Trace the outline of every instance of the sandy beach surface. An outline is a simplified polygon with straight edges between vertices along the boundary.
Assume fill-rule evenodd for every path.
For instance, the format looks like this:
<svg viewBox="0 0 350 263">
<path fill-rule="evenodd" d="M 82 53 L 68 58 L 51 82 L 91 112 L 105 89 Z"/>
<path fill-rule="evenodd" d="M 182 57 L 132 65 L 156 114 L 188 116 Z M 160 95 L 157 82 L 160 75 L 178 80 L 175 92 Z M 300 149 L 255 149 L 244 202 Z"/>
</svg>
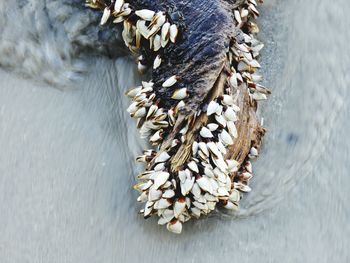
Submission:
<svg viewBox="0 0 350 263">
<path fill-rule="evenodd" d="M 0 263 L 39 263 L 190 262 L 272 262 L 343 263 L 350 262 L 350 194 L 349 188 L 350 150 L 350 105 L 348 101 L 350 94 L 350 76 L 347 72 L 350 61 L 349 44 L 350 4 L 347 0 L 334 0 L 285 1 L 269 0 L 261 8 L 259 37 L 265 44 L 261 59 L 264 82 L 273 90 L 273 94 L 260 110 L 268 130 L 260 158 L 254 163 L 256 175 L 252 182 L 253 191 L 244 197 L 239 215 L 234 217 L 221 213 L 186 224 L 180 236 L 168 233 L 164 227 L 157 226 L 155 219 L 143 220 L 138 214 L 137 194 L 132 188 L 137 173 L 142 167 L 133 161 L 145 143 L 139 137 L 134 124 L 125 111 L 128 102 L 123 93 L 129 87 L 140 81 L 132 60 L 122 57 L 115 60 L 99 57 L 84 62 L 89 65 L 90 73 L 96 70 L 99 74 L 85 74 L 71 86 L 61 89 L 45 83 L 36 78 L 29 78 L 11 71 L 0 69 Z"/>
</svg>

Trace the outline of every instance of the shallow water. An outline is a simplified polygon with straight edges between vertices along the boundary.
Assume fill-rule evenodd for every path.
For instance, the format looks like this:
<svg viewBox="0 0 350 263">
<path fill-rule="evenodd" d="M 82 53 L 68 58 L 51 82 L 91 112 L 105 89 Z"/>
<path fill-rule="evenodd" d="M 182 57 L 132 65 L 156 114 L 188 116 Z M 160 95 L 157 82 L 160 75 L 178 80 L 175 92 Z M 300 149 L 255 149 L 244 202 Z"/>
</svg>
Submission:
<svg viewBox="0 0 350 263">
<path fill-rule="evenodd" d="M 30 57 L 36 48 L 32 42 L 18 40 L 20 47 L 9 55 L 2 44 L 14 41 L 21 32 L 28 30 L 25 23 L 5 31 L 0 40 L 0 62 L 8 71 L 0 70 L 0 146 L 0 262 L 8 263 L 17 262 L 145 262 L 212 262 L 216 259 L 225 262 L 350 262 L 350 227 L 348 221 L 350 216 L 349 165 L 350 107 L 348 103 L 350 78 L 346 71 L 350 61 L 348 46 L 350 35 L 348 31 L 350 4 L 347 0 L 326 1 L 322 0 L 270 1 L 262 7 L 260 39 L 266 44 L 261 60 L 266 84 L 273 88 L 273 95 L 261 109 L 268 130 L 261 156 L 254 164 L 256 174 L 252 183 L 253 191 L 244 197 L 241 212 L 236 218 L 223 214 L 186 224 L 182 236 L 177 236 L 156 225 L 156 220 L 143 221 L 137 214 L 136 193 L 130 188 L 135 181 L 134 176 L 140 167 L 134 165 L 134 156 L 140 152 L 143 142 L 139 139 L 132 120 L 126 114 L 127 101 L 122 94 L 125 89 L 139 81 L 132 60 L 124 57 L 110 59 L 100 56 L 89 59 L 69 51 L 71 46 L 56 45 L 54 50 L 49 50 L 39 59 Z M 76 80 L 75 84 L 59 89 L 40 81 L 54 78 L 54 84 L 68 77 Z M 59 65 L 44 62 L 52 55 L 52 62 L 62 48 L 72 58 Z M 42 29 L 41 41 L 54 45 L 50 30 Z M 7 7 L 9 11 L 0 23 L 9 21 L 9 16 L 20 11 Z M 19 56 L 26 55 L 26 65 L 21 65 Z M 68 31 L 72 34 L 77 27 L 70 26 Z M 24 73 L 31 78 L 23 78 Z"/>
</svg>

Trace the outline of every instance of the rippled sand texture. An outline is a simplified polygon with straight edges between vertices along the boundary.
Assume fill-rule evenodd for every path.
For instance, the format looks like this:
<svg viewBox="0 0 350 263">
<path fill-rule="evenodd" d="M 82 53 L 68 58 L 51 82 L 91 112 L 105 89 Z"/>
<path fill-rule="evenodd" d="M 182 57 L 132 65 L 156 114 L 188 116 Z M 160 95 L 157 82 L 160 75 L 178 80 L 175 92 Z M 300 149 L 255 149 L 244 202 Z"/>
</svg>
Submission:
<svg viewBox="0 0 350 263">
<path fill-rule="evenodd" d="M 261 110 L 268 130 L 262 154 L 255 164 L 256 177 L 252 181 L 253 191 L 243 199 L 241 212 L 236 218 L 223 214 L 186 224 L 182 235 L 177 236 L 156 225 L 153 219 L 145 221 L 137 215 L 138 205 L 135 201 L 137 194 L 132 189 L 135 173 L 142 167 L 134 165 L 134 157 L 140 150 L 143 142 L 139 139 L 134 125 L 125 111 L 127 100 L 123 95 L 125 89 L 139 80 L 132 61 L 127 58 L 109 59 L 102 55 L 91 58 L 72 52 L 66 66 L 58 67 L 45 61 L 55 52 L 71 50 L 71 46 L 60 47 L 59 43 L 50 38 L 64 38 L 64 32 L 75 32 L 72 26 L 58 34 L 52 34 L 52 30 L 43 30 L 39 40 L 54 46 L 55 50 L 48 49 L 42 59 L 32 58 L 36 50 L 28 32 L 33 25 L 28 22 L 4 30 L 0 38 L 0 64 L 11 72 L 0 71 L 0 263 L 42 262 L 58 263 L 131 262 L 229 262 L 350 262 L 350 228 L 349 183 L 350 115 L 349 94 L 350 76 L 347 72 L 350 59 L 348 44 L 350 40 L 350 2 L 343 0 L 276 1 L 269 0 L 262 8 L 260 37 L 266 44 L 261 60 L 267 85 L 273 88 L 273 95 Z M 0 3 L 0 13 L 6 10 L 0 21 L 7 28 L 19 10 Z M 45 79 L 55 83 L 63 81 L 67 77 L 78 79 L 75 85 L 59 89 L 43 83 L 39 80 Z M 27 53 L 5 53 L 4 42 L 19 43 Z M 20 64 L 20 55 L 26 56 L 27 64 Z M 29 80 L 20 77 L 18 73 L 32 76 Z M 80 45 L 82 53 L 89 44 Z M 92 18 L 88 17 L 87 28 Z M 78 70 L 72 67 L 78 63 Z"/>
</svg>

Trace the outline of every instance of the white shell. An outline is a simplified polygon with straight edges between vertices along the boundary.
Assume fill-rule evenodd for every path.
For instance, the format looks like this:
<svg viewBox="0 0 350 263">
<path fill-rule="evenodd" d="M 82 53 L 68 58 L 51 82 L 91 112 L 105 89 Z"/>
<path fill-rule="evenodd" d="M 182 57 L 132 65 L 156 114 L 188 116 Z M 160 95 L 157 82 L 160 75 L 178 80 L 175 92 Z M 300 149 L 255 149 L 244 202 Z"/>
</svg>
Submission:
<svg viewBox="0 0 350 263">
<path fill-rule="evenodd" d="M 219 104 L 215 101 L 211 101 L 208 105 L 207 111 L 207 115 L 209 116 L 216 112 L 217 108 L 218 110 Z"/>
<path fill-rule="evenodd" d="M 216 144 L 219 150 L 222 154 L 226 155 L 227 152 L 225 147 L 222 143 L 221 141 L 217 142 Z"/>
<path fill-rule="evenodd" d="M 218 116 L 217 114 L 215 117 L 215 119 L 217 122 L 218 123 L 223 127 L 226 127 L 227 123 L 226 119 L 221 115 Z"/>
<path fill-rule="evenodd" d="M 219 150 L 218 149 L 217 145 L 213 142 L 208 142 L 207 145 L 210 151 L 218 158 L 222 155 L 221 154 Z"/>
<path fill-rule="evenodd" d="M 161 36 L 163 41 L 166 41 L 169 37 L 170 24 L 169 22 L 165 22 L 167 23 L 163 24 L 161 31 Z"/>
<path fill-rule="evenodd" d="M 143 88 L 141 92 L 142 93 L 147 93 L 153 91 L 153 87 L 154 83 L 152 82 L 150 82 L 142 81 L 142 84 Z M 147 98 L 147 94 L 142 94 L 146 96 L 144 97 Z M 150 96 L 149 99 L 151 99 Z"/>
<path fill-rule="evenodd" d="M 159 226 L 160 225 L 164 225 L 168 223 L 170 220 L 171 222 L 171 219 L 162 217 L 160 217 L 158 221 Z"/>
<path fill-rule="evenodd" d="M 146 116 L 146 114 L 147 112 L 145 107 L 143 107 L 139 109 L 133 114 L 132 113 L 132 117 L 138 118 L 142 118 L 142 117 Z"/>
<path fill-rule="evenodd" d="M 230 76 L 229 81 L 230 83 L 233 88 L 237 88 L 238 86 L 237 77 L 236 73 L 234 73 Z"/>
<path fill-rule="evenodd" d="M 161 45 L 163 48 L 166 47 L 167 43 L 168 45 L 169 39 L 163 40 L 162 38 L 161 40 Z"/>
<path fill-rule="evenodd" d="M 163 131 L 161 128 L 160 130 L 158 130 L 155 134 L 151 136 L 150 141 L 151 142 L 153 143 L 158 141 L 162 139 L 162 136 L 161 135 Z"/>
<path fill-rule="evenodd" d="M 198 182 L 199 187 L 205 191 L 210 193 L 211 195 L 213 192 L 212 185 L 209 180 L 205 177 L 202 177 L 196 180 L 197 184 Z"/>
<path fill-rule="evenodd" d="M 163 171 L 165 168 L 165 163 L 159 163 L 154 167 L 154 171 Z"/>
<path fill-rule="evenodd" d="M 245 192 L 250 192 L 251 190 L 251 188 L 247 185 L 239 182 L 237 183 L 235 181 L 234 185 L 234 188 L 240 191 Z"/>
<path fill-rule="evenodd" d="M 201 190 L 198 184 L 196 183 L 194 183 L 193 188 L 192 186 L 191 192 L 195 197 L 199 197 L 201 194 Z"/>
<path fill-rule="evenodd" d="M 179 178 L 181 183 L 184 183 L 187 177 L 187 175 L 186 171 L 180 170 L 178 173 Z"/>
<path fill-rule="evenodd" d="M 233 122 L 229 121 L 228 123 L 227 121 L 227 127 L 229 132 L 232 137 L 236 138 L 238 137 L 238 133 L 235 125 Z"/>
<path fill-rule="evenodd" d="M 141 191 L 144 191 L 151 187 L 153 184 L 151 180 L 150 180 L 145 183 L 141 183 L 135 186 L 135 189 L 137 189 Z"/>
<path fill-rule="evenodd" d="M 224 114 L 224 117 L 229 121 L 237 121 L 237 117 L 235 112 L 232 107 L 228 107 Z"/>
<path fill-rule="evenodd" d="M 174 207 L 174 214 L 175 218 L 178 218 L 182 213 L 185 209 L 186 205 L 186 203 L 184 199 L 182 202 L 178 200 L 178 201 L 175 202 Z"/>
<path fill-rule="evenodd" d="M 240 14 L 238 10 L 235 10 L 234 13 L 235 18 L 238 23 L 238 24 L 242 23 L 242 20 Z"/>
<path fill-rule="evenodd" d="M 156 209 L 165 209 L 167 208 L 172 204 L 166 199 L 161 198 L 161 199 L 155 202 L 154 207 Z"/>
<path fill-rule="evenodd" d="M 155 13 L 154 11 L 146 9 L 141 9 L 143 10 L 138 10 L 134 13 L 138 16 L 144 20 L 149 21 L 151 21 Z"/>
<path fill-rule="evenodd" d="M 192 207 L 191 210 L 193 216 L 197 218 L 199 218 L 201 214 L 200 208 L 199 210 L 197 207 Z"/>
<path fill-rule="evenodd" d="M 124 17 L 120 16 L 116 18 L 113 20 L 113 23 L 120 23 L 124 21 Z"/>
<path fill-rule="evenodd" d="M 227 94 L 223 95 L 223 104 L 228 105 L 232 105 L 234 104 L 234 100 L 232 96 L 230 95 L 225 95 Z"/>
<path fill-rule="evenodd" d="M 249 65 L 252 67 L 256 68 L 260 68 L 261 66 L 258 62 L 257 60 L 253 60 L 249 62 Z"/>
<path fill-rule="evenodd" d="M 103 12 L 102 19 L 101 17 L 100 25 L 102 25 L 106 24 L 106 23 L 108 20 L 111 14 L 111 10 L 107 7 L 106 7 Z"/>
<path fill-rule="evenodd" d="M 225 173 L 226 171 L 227 173 L 228 167 L 226 163 L 223 159 L 223 158 L 214 158 L 212 159 L 215 164 L 221 171 Z"/>
<path fill-rule="evenodd" d="M 228 201 L 226 205 L 223 207 L 229 210 L 234 210 L 234 211 L 238 210 L 238 205 L 235 204 L 230 201 Z"/>
<path fill-rule="evenodd" d="M 181 100 L 187 97 L 187 88 L 181 88 L 183 89 L 176 90 L 173 94 L 171 98 L 173 99 L 180 100 Z"/>
<path fill-rule="evenodd" d="M 162 191 L 161 190 L 157 190 L 154 188 L 152 186 L 149 192 L 148 199 L 150 201 L 155 201 L 161 198 L 162 194 Z"/>
<path fill-rule="evenodd" d="M 254 147 L 253 146 L 250 150 L 250 155 L 255 157 L 258 156 L 258 150 Z"/>
<path fill-rule="evenodd" d="M 209 177 L 212 178 L 216 177 L 215 176 L 212 170 L 213 169 L 208 168 L 210 167 L 205 167 L 204 170 L 204 174 Z"/>
<path fill-rule="evenodd" d="M 193 171 L 197 173 L 199 173 L 198 167 L 195 161 L 192 161 L 188 163 L 187 166 Z"/>
<path fill-rule="evenodd" d="M 155 160 L 155 163 L 163 162 L 167 161 L 170 157 L 166 152 L 162 152 Z"/>
<path fill-rule="evenodd" d="M 153 69 L 157 69 L 161 64 L 162 60 L 159 55 L 157 55 L 154 61 L 153 65 Z"/>
<path fill-rule="evenodd" d="M 180 184 L 181 190 L 181 194 L 184 196 L 186 196 L 191 190 L 193 186 L 195 179 L 194 177 L 190 179 L 186 179 L 184 183 Z"/>
<path fill-rule="evenodd" d="M 167 181 L 170 175 L 169 173 L 165 172 L 158 172 L 154 181 L 154 183 L 153 187 L 156 189 L 157 189 Z"/>
<path fill-rule="evenodd" d="M 245 17 L 248 16 L 249 12 L 247 9 L 242 9 L 241 13 L 241 17 Z"/>
<path fill-rule="evenodd" d="M 124 6 L 124 0 L 116 0 L 114 6 L 114 10 L 115 12 L 119 12 L 121 11 L 123 6 Z"/>
<path fill-rule="evenodd" d="M 242 178 L 240 178 L 244 181 L 248 181 L 254 176 L 249 172 L 245 172 L 241 174 L 241 175 Z"/>
<path fill-rule="evenodd" d="M 174 85 L 177 81 L 177 78 L 179 78 L 175 75 L 174 75 L 170 77 L 161 85 L 164 87 L 170 87 Z"/>
<path fill-rule="evenodd" d="M 199 146 L 198 142 L 194 141 L 192 145 L 192 155 L 196 155 L 198 150 L 198 146 Z"/>
<path fill-rule="evenodd" d="M 163 13 L 163 11 L 162 13 L 161 11 L 157 13 L 157 19 L 156 26 L 160 28 L 166 21 L 166 17 Z"/>
<path fill-rule="evenodd" d="M 176 25 L 174 23 L 172 26 L 171 24 L 169 31 L 170 29 L 170 38 L 171 42 L 175 43 L 176 41 L 176 40 L 178 33 L 178 29 Z"/>
<path fill-rule="evenodd" d="M 175 196 L 175 192 L 173 190 L 169 189 L 170 190 L 166 190 L 163 194 L 162 197 L 165 198 L 173 198 L 171 197 Z"/>
<path fill-rule="evenodd" d="M 227 145 L 232 145 L 233 143 L 233 142 L 232 138 L 228 132 L 224 129 L 221 133 L 220 136 L 223 142 Z"/>
<path fill-rule="evenodd" d="M 147 121 L 150 117 L 154 116 L 154 115 L 157 111 L 158 110 L 158 106 L 153 104 L 154 105 L 151 105 L 149 109 L 147 114 L 146 119 Z"/>
<path fill-rule="evenodd" d="M 238 191 L 234 189 L 233 188 L 231 195 L 230 193 L 229 200 L 234 203 L 235 203 L 239 202 L 240 198 L 240 194 L 239 191 Z"/>
<path fill-rule="evenodd" d="M 200 135 L 204 138 L 213 138 L 213 135 L 209 129 L 205 127 L 202 127 L 201 131 L 200 129 Z"/>
<path fill-rule="evenodd" d="M 198 145 L 201 151 L 207 156 L 209 156 L 209 152 L 207 147 L 205 143 L 204 142 L 200 142 Z"/>
<path fill-rule="evenodd" d="M 140 91 L 141 93 L 142 87 L 140 86 L 129 90 L 125 92 L 125 95 L 131 98 L 135 97 Z"/>
<path fill-rule="evenodd" d="M 210 131 L 214 131 L 218 129 L 219 125 L 214 123 L 209 123 L 207 126 Z"/>
<path fill-rule="evenodd" d="M 142 193 L 137 199 L 138 202 L 146 202 L 148 199 L 147 193 L 146 192 L 142 192 Z"/>
<path fill-rule="evenodd" d="M 252 96 L 253 99 L 257 101 L 266 100 L 267 98 L 268 97 L 264 94 L 259 92 L 254 92 L 254 94 Z"/>
<path fill-rule="evenodd" d="M 153 45 L 153 49 L 155 52 L 159 50 L 161 47 L 161 38 L 158 34 L 154 36 Z"/>
<path fill-rule="evenodd" d="M 238 167 L 239 163 L 235 160 L 226 160 L 226 161 L 228 165 L 229 170 L 231 170 L 237 167 Z"/>
<path fill-rule="evenodd" d="M 182 231 L 182 223 L 179 221 L 177 220 L 173 222 L 169 222 L 167 225 L 167 229 L 171 232 L 178 234 L 180 234 Z"/>
<path fill-rule="evenodd" d="M 137 29 L 143 37 L 148 39 L 148 37 L 149 31 L 146 25 L 146 21 L 142 20 L 138 20 L 136 24 L 136 27 Z"/>
<path fill-rule="evenodd" d="M 146 201 L 144 212 L 144 217 L 146 217 L 150 215 L 153 209 L 153 206 L 154 202 L 152 202 L 148 201 L 147 203 Z"/>
<path fill-rule="evenodd" d="M 220 187 L 218 190 L 219 197 L 220 196 L 229 196 L 229 193 L 224 187 Z"/>
</svg>

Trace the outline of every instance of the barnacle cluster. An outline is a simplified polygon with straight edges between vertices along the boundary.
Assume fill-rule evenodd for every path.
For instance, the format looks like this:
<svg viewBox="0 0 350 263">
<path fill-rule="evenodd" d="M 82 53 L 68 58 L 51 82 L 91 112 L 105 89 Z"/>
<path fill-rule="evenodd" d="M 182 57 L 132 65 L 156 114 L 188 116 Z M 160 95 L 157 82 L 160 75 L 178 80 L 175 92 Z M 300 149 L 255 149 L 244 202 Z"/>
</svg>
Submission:
<svg viewBox="0 0 350 263">
<path fill-rule="evenodd" d="M 252 108 L 255 114 L 257 101 L 265 100 L 270 91 L 258 83 L 262 78 L 255 72 L 260 66 L 256 59 L 263 46 L 254 36 L 258 31 L 258 27 L 253 21 L 259 14 L 255 0 L 244 0 L 235 5 L 232 14 L 234 18 L 234 26 L 240 33 L 231 41 L 225 65 L 225 74 L 218 75 L 218 80 L 196 113 L 185 117 L 180 113 L 186 105 L 186 100 L 193 96 L 190 86 L 176 86 L 183 80 L 181 75 L 167 76 L 159 88 L 152 80 L 142 82 L 142 85 L 127 91 L 126 95 L 133 100 L 127 110 L 132 118 L 137 119 L 137 125 L 143 138 L 148 138 L 149 142 L 155 148 L 144 151 L 136 160 L 146 164 L 146 170 L 137 176 L 140 182 L 133 187 L 141 193 L 137 201 L 145 203 L 144 208 L 140 211 L 145 218 L 155 214 L 159 217 L 159 225 L 166 225 L 168 230 L 175 233 L 181 233 L 183 223 L 191 219 L 206 215 L 220 206 L 232 210 L 238 209 L 242 193 L 251 191 L 248 184 L 253 175 L 250 159 L 257 158 L 260 140 L 250 141 L 248 154 L 242 151 L 237 154 L 232 154 L 232 148 L 238 147 L 236 141 L 240 139 L 238 126 L 243 122 L 242 106 Z M 122 36 L 127 47 L 138 56 L 138 69 L 142 74 L 149 69 L 156 70 L 164 59 L 162 49 L 166 49 L 168 45 L 176 45 L 181 31 L 181 25 L 177 24 L 165 10 L 135 9 L 132 4 L 117 0 L 106 3 L 101 0 L 89 0 L 86 4 L 90 7 L 102 10 L 101 26 L 110 21 L 123 24 Z M 161 101 L 165 99 L 159 95 L 159 89 L 171 90 L 169 98 L 176 103 L 170 107 Z M 264 134 L 261 127 L 259 138 Z M 247 120 L 244 124 L 250 126 Z"/>
</svg>

